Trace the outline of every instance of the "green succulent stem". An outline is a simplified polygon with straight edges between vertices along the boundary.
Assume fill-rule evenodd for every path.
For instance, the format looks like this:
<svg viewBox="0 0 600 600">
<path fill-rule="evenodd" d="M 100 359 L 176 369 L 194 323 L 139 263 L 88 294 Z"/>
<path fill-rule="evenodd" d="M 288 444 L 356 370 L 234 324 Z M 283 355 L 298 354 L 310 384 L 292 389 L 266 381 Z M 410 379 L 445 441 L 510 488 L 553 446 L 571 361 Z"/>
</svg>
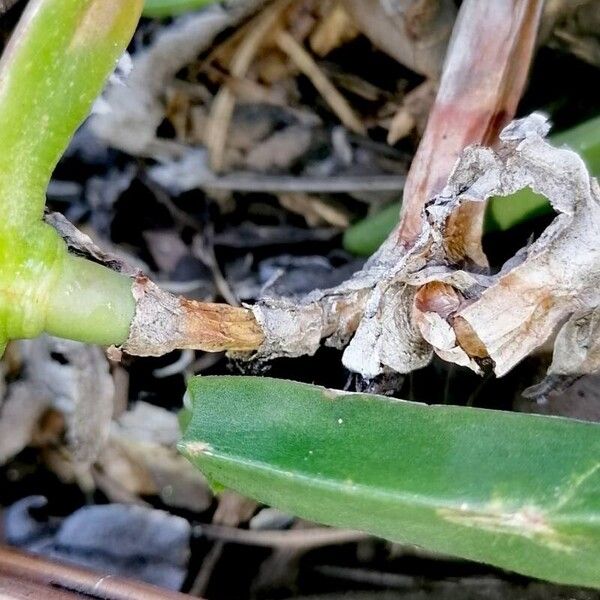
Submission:
<svg viewBox="0 0 600 600">
<path fill-rule="evenodd" d="M 56 336 L 108 346 L 113 344 L 120 345 L 126 341 L 135 311 L 135 302 L 131 291 L 132 282 L 129 277 L 118 274 L 103 266 L 75 256 L 67 255 L 56 275 L 46 310 L 45 332 Z"/>
<path fill-rule="evenodd" d="M 144 16 L 155 18 L 173 17 L 187 12 L 199 9 L 209 4 L 215 3 L 218 0 L 146 0 L 143 12 Z"/>
<path fill-rule="evenodd" d="M 0 61 L 0 209 L 2 216 L 0 227 L 0 344 L 15 338 L 33 337 L 46 330 L 67 337 L 100 343 L 119 343 L 127 337 L 124 322 L 134 314 L 130 279 L 108 269 L 69 255 L 65 243 L 54 229 L 42 222 L 46 189 L 53 171 L 76 129 L 87 115 L 135 30 L 142 7 L 142 0 L 31 0 Z"/>
</svg>

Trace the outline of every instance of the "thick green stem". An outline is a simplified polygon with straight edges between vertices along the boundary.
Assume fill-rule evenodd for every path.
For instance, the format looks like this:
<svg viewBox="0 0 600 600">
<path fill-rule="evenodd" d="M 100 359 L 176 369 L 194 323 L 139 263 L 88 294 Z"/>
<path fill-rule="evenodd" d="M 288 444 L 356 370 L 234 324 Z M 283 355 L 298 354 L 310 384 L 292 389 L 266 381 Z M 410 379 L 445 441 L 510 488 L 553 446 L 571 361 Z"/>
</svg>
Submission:
<svg viewBox="0 0 600 600">
<path fill-rule="evenodd" d="M 11 339 L 35 337 L 45 331 L 58 336 L 98 344 L 120 344 L 126 340 L 135 309 L 131 279 L 105 267 L 69 254 L 65 244 L 54 229 L 41 221 L 19 231 L 12 228 L 0 227 L 0 344 Z"/>
<path fill-rule="evenodd" d="M 119 274 L 103 266 L 75 256 L 66 255 L 49 294 L 45 325 L 45 331 L 53 335 L 79 341 L 104 345 L 120 345 L 126 341 L 135 311 L 135 303 L 132 293 L 132 281 L 130 277 Z"/>
<path fill-rule="evenodd" d="M 0 61 L 0 203 L 4 220 L 22 224 L 41 218 L 45 200 L 44 193 L 53 170 L 75 130 L 87 115 L 133 32 L 141 9 L 142 0 L 31 0 Z"/>
<path fill-rule="evenodd" d="M 123 341 L 127 334 L 126 319 L 133 316 L 133 300 L 128 279 L 101 267 L 69 256 L 65 244 L 56 231 L 42 222 L 46 186 L 58 161 L 74 132 L 86 116 L 133 34 L 142 6 L 142 0 L 31 0 L 0 61 L 0 238 L 0 345 L 11 339 L 36 336 L 45 330 L 69 337 L 102 343 Z"/>
<path fill-rule="evenodd" d="M 35 337 L 43 331 L 45 316 L 45 305 L 56 274 L 56 267 L 62 263 L 66 255 L 66 247 L 55 231 L 44 223 L 40 222 L 18 231 L 4 225 L 0 226 L 0 342 L 21 337 Z"/>
</svg>

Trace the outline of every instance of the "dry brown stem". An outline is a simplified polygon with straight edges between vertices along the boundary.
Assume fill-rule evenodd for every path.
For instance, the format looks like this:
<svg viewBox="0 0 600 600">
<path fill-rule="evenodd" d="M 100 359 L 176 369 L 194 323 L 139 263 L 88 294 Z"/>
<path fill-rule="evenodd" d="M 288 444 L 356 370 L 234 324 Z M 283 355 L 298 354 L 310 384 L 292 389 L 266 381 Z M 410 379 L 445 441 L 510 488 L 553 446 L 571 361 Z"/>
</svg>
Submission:
<svg viewBox="0 0 600 600">
<path fill-rule="evenodd" d="M 553 148 L 542 139 L 550 127 L 540 114 L 507 125 L 514 113 L 523 89 L 534 46 L 541 10 L 542 0 L 511 0 L 489 3 L 464 0 L 455 29 L 436 100 L 408 178 L 400 226 L 360 272 L 336 288 L 315 291 L 299 301 L 265 297 L 250 310 L 192 302 L 166 294 L 146 280 L 139 280 L 134 288 L 138 309 L 125 350 L 135 354 L 162 354 L 173 348 L 252 350 L 267 358 L 313 354 L 322 343 L 346 349 L 342 360 L 348 368 L 370 378 L 388 369 L 404 373 L 426 365 L 435 351 L 441 358 L 478 371 L 491 369 L 500 376 L 547 339 L 563 321 L 567 323 L 558 335 L 551 375 L 586 373 L 600 366 L 597 343 L 600 278 L 595 238 L 599 225 L 600 192 L 575 153 Z M 516 254 L 495 277 L 484 272 L 487 262 L 481 248 L 482 217 L 487 197 L 510 194 L 528 185 L 548 197 L 559 215 L 538 241 Z M 305 52 L 292 35 L 278 31 L 273 39 L 311 79 L 347 127 L 357 127 L 341 96 L 305 59 Z M 238 66 L 247 65 L 263 32 L 241 53 Z M 260 22 L 274 23 L 274 15 Z"/>
<path fill-rule="evenodd" d="M 400 226 L 360 272 L 349 281 L 332 290 L 316 291 L 299 303 L 265 299 L 253 308 L 267 339 L 258 353 L 269 356 L 294 355 L 314 352 L 323 338 L 327 344 L 343 347 L 352 336 L 343 358 L 346 367 L 372 378 L 386 368 L 407 372 L 425 365 L 431 359 L 431 344 L 426 342 L 413 315 L 413 306 L 419 285 L 408 281 L 408 275 L 424 268 L 430 260 L 431 239 L 422 232 L 424 209 L 427 202 L 442 190 L 461 151 L 470 143 L 490 143 L 513 115 L 520 97 L 530 62 L 540 15 L 541 1 L 514 0 L 498 3 L 482 3 L 475 0 L 467 0 L 462 5 L 445 65 L 439 91 L 421 144 L 412 166 L 405 190 L 403 218 Z M 480 245 L 483 204 L 469 204 L 449 216 L 442 241 L 444 263 L 460 264 L 465 258 L 480 266 L 487 264 Z"/>
<path fill-rule="evenodd" d="M 244 351 L 253 350 L 260 346 L 264 337 L 252 313 L 249 309 L 220 304 L 199 302 L 175 296 L 162 290 L 145 277 L 140 276 L 134 281 L 133 292 L 136 303 L 136 310 L 127 341 L 122 345 L 122 350 L 130 354 L 141 356 L 159 356 L 176 349 L 199 349 L 213 352 L 225 350 Z"/>
</svg>

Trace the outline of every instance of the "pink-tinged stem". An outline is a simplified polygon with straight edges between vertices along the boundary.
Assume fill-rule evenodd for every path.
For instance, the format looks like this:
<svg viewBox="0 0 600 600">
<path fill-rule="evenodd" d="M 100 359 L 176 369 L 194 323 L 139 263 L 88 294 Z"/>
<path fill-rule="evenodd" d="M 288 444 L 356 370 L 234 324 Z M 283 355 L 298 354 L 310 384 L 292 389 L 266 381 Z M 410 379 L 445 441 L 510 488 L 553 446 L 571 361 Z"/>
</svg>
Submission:
<svg viewBox="0 0 600 600">
<path fill-rule="evenodd" d="M 439 89 L 425 132 L 412 164 L 406 183 L 400 224 L 396 234 L 402 246 L 411 246 L 421 231 L 422 223 L 422 210 L 426 202 L 442 189 L 460 153 L 466 146 L 476 143 L 487 145 L 493 144 L 499 131 L 513 118 L 524 87 L 534 48 L 543 0 L 496 0 L 489 2 L 478 0 L 465 0 L 460 10 L 447 54 Z M 478 203 L 457 217 L 455 247 L 450 249 L 450 254 L 457 258 L 468 257 L 479 263 L 485 262 L 480 247 L 484 206 Z"/>
</svg>

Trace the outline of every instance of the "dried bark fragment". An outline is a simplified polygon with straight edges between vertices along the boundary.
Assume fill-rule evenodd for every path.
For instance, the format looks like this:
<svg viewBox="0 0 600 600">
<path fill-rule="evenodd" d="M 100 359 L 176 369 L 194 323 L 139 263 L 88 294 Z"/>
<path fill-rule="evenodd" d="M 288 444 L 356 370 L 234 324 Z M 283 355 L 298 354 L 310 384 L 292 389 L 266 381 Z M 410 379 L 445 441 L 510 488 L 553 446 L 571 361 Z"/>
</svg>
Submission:
<svg viewBox="0 0 600 600">
<path fill-rule="evenodd" d="M 448 315 L 432 306 L 427 307 L 425 315 L 437 315 L 457 333 L 457 322 L 464 336 L 477 341 L 476 350 L 463 342 L 462 349 L 470 359 L 480 358 L 484 349 L 497 375 L 502 375 L 549 338 L 559 325 L 574 314 L 557 337 L 551 374 L 571 375 L 590 372 L 599 367 L 598 352 L 593 343 L 597 320 L 593 312 L 600 303 L 600 250 L 597 243 L 597 232 L 600 221 L 600 190 L 596 181 L 588 175 L 583 159 L 570 150 L 555 148 L 542 139 L 549 127 L 540 114 L 514 122 L 499 136 L 502 142 L 497 152 L 474 146 L 465 150 L 446 187 L 427 211 L 431 228 L 441 232 L 442 242 L 437 249 L 439 260 L 444 252 L 444 228 L 453 213 L 466 203 L 481 202 L 491 196 L 507 196 L 526 186 L 547 197 L 558 215 L 541 237 L 506 263 L 498 275 L 488 278 L 483 290 L 466 289 L 463 305 Z M 435 345 L 436 341 L 431 332 L 421 328 L 421 332 Z M 458 339 L 455 348 L 462 347 Z"/>
<path fill-rule="evenodd" d="M 329 290 L 316 290 L 300 301 L 283 298 L 262 298 L 252 307 L 252 311 L 264 335 L 264 339 L 257 353 L 257 358 L 291 357 L 314 354 L 324 340 L 326 345 L 342 348 L 346 345 L 356 329 L 363 313 L 365 303 L 371 286 L 359 277 Z"/>
<path fill-rule="evenodd" d="M 140 274 L 140 270 L 126 262 L 116 255 L 99 248 L 89 236 L 78 229 L 60 213 L 54 212 L 47 212 L 44 216 L 44 221 L 55 229 L 64 240 L 70 252 L 107 267 L 117 272 L 134 277 Z"/>
<path fill-rule="evenodd" d="M 133 294 L 136 301 L 136 311 L 130 328 L 129 337 L 122 347 L 125 352 L 139 356 L 159 356 L 176 349 L 201 349 L 207 351 L 219 351 L 223 350 L 244 351 L 257 349 L 264 337 L 250 309 L 233 307 L 229 305 L 199 302 L 175 296 L 162 290 L 144 276 L 138 276 L 133 283 Z"/>
<path fill-rule="evenodd" d="M 343 356 L 343 364 L 351 370 L 361 373 L 364 377 L 371 379 L 383 372 L 386 367 L 401 373 L 407 373 L 427 365 L 431 359 L 432 353 L 430 346 L 424 341 L 413 320 L 411 312 L 414 299 L 415 289 L 401 281 L 379 284 L 371 295 L 363 317 L 352 341 Z M 370 352 L 365 351 L 370 347 Z"/>
</svg>

